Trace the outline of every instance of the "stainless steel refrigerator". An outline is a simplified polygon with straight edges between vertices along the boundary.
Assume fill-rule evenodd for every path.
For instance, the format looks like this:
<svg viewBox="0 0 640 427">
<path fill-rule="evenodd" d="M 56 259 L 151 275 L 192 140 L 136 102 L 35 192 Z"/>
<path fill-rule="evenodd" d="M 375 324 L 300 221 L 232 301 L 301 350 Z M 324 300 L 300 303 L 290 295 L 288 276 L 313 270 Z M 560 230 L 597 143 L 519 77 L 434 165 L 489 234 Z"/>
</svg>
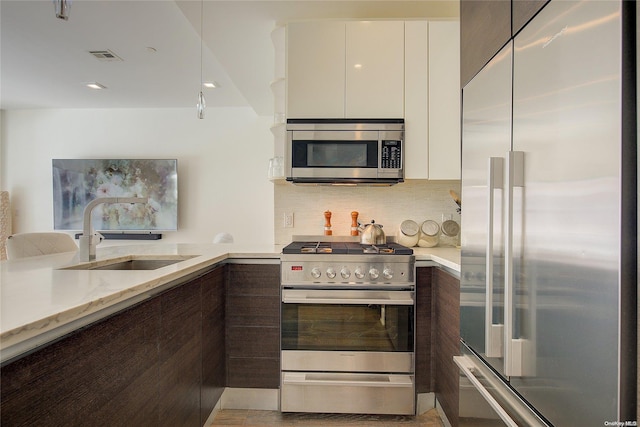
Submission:
<svg viewBox="0 0 640 427">
<path fill-rule="evenodd" d="M 637 188 L 635 2 L 551 0 L 462 90 L 462 189 L 461 356 L 455 358 L 461 369 L 460 402 L 460 425 L 478 425 L 480 419 L 499 419 L 500 425 L 532 425 L 577 426 L 632 425 L 636 421 L 637 287 Z"/>
</svg>

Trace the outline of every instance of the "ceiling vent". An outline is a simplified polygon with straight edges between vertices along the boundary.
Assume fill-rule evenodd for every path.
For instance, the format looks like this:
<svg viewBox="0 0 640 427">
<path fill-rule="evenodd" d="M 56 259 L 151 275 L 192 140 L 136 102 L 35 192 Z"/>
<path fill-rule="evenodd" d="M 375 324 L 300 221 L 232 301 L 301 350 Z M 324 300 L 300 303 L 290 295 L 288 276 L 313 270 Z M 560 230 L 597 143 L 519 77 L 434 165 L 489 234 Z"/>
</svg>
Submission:
<svg viewBox="0 0 640 427">
<path fill-rule="evenodd" d="M 102 61 L 108 62 L 119 61 L 123 61 L 122 58 L 118 57 L 116 54 L 111 51 L 107 49 L 108 50 L 101 50 L 89 51 L 89 53 L 99 60 Z"/>
</svg>

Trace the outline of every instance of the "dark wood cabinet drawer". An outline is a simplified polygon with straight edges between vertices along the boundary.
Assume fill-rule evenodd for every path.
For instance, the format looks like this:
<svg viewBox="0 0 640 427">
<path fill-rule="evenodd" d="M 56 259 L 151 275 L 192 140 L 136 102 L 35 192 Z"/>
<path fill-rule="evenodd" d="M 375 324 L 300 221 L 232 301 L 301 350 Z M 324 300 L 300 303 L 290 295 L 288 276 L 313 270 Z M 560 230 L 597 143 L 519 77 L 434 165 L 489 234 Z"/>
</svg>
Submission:
<svg viewBox="0 0 640 427">
<path fill-rule="evenodd" d="M 279 327 L 279 297 L 267 296 L 269 297 L 259 296 L 241 295 L 234 296 L 232 295 L 227 297 L 227 322 L 230 327 L 245 326 L 254 326 Z"/>
<path fill-rule="evenodd" d="M 240 358 L 229 358 L 227 362 L 229 365 L 229 372 L 234 374 L 229 376 L 227 383 L 227 387 L 242 388 L 258 388 L 277 389 L 280 385 L 280 358 Z"/>
<path fill-rule="evenodd" d="M 279 327 L 229 327 L 227 330 L 227 353 L 229 357 L 262 358 L 267 357 L 271 357 L 275 358 L 279 357 Z"/>
<path fill-rule="evenodd" d="M 239 264 L 228 264 L 229 272 L 229 277 L 227 291 L 228 296 L 238 295 L 267 296 L 279 297 L 280 269 L 279 264 L 269 264 L 265 265 L 257 264 L 253 265 Z"/>
</svg>

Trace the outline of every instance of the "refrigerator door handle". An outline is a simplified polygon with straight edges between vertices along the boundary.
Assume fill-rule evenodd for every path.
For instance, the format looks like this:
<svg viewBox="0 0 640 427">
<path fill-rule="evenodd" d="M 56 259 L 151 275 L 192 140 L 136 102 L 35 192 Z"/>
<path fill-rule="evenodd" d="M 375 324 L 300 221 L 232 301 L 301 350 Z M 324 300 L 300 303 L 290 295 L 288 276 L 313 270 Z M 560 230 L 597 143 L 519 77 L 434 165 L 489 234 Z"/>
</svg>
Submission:
<svg viewBox="0 0 640 427">
<path fill-rule="evenodd" d="M 516 273 L 514 269 L 515 238 L 514 233 L 514 189 L 524 187 L 524 152 L 510 151 L 508 154 L 506 203 L 507 207 L 505 253 L 504 314 L 504 353 L 505 375 L 512 377 L 532 376 L 535 372 L 534 366 L 535 350 L 530 340 L 519 338 L 514 338 L 514 330 L 516 310 L 515 290 L 516 282 Z"/>
<path fill-rule="evenodd" d="M 465 356 L 454 356 L 453 359 L 460 369 L 491 407 L 505 424 L 510 427 L 518 427 L 518 425 L 510 416 L 500 404 L 485 387 L 482 382 L 478 379 L 474 373 L 476 368 L 473 362 Z"/>
<path fill-rule="evenodd" d="M 503 331 L 504 327 L 503 323 L 495 324 L 493 317 L 494 283 L 494 216 L 495 194 L 496 190 L 502 190 L 504 186 L 504 158 L 500 157 L 490 157 L 488 168 L 488 180 L 487 184 L 488 192 L 488 223 L 487 236 L 486 259 L 486 266 L 485 319 L 485 348 L 487 357 L 502 357 L 503 353 Z"/>
</svg>

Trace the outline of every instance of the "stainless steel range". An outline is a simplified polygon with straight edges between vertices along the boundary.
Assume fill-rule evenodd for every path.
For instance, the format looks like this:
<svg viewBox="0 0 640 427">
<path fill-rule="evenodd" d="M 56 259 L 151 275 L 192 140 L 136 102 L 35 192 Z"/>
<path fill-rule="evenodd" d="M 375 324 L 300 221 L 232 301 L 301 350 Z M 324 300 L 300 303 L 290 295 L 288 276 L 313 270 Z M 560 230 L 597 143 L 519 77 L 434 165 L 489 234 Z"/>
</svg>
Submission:
<svg viewBox="0 0 640 427">
<path fill-rule="evenodd" d="M 281 412 L 363 413 L 380 414 L 415 414 L 414 364 L 415 260 L 412 249 L 393 243 L 378 246 L 364 245 L 354 242 L 294 242 L 284 248 L 281 258 Z"/>
</svg>

